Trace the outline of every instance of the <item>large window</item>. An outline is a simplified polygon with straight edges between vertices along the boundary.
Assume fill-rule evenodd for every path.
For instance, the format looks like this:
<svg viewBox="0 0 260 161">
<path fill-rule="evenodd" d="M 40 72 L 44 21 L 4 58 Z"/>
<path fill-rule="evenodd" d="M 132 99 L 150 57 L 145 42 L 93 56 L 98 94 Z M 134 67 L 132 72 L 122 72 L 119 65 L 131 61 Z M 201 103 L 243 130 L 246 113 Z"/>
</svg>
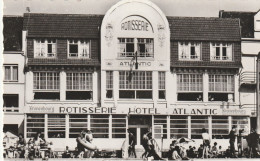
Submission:
<svg viewBox="0 0 260 161">
<path fill-rule="evenodd" d="M 234 100 L 234 75 L 209 75 L 209 97 L 208 95 L 209 101 L 224 101 L 233 102 Z"/>
<path fill-rule="evenodd" d="M 228 138 L 229 130 L 229 123 L 228 116 L 212 116 L 212 135 L 213 139 L 217 139 Z"/>
<path fill-rule="evenodd" d="M 45 121 L 44 114 L 28 114 L 27 117 L 27 124 L 26 128 L 27 126 L 26 132 L 27 130 L 27 137 L 30 138 L 35 137 L 37 133 L 41 133 L 43 136 L 44 134 Z"/>
<path fill-rule="evenodd" d="M 33 88 L 34 86 L 34 99 L 58 99 L 60 98 L 60 94 L 59 90 L 60 86 L 60 80 L 59 73 L 55 72 L 34 72 L 33 75 L 34 80 L 33 84 L 34 82 Z"/>
<path fill-rule="evenodd" d="M 90 58 L 90 40 L 68 40 L 68 58 Z"/>
<path fill-rule="evenodd" d="M 19 95 L 17 94 L 3 94 L 3 110 L 6 112 L 19 112 Z"/>
<path fill-rule="evenodd" d="M 137 56 L 140 57 L 153 57 L 154 53 L 154 44 L 153 39 L 149 38 L 118 38 L 118 57 L 131 57 L 135 56 L 135 52 L 137 51 Z"/>
<path fill-rule="evenodd" d="M 4 65 L 4 81 L 8 81 L 9 82 L 14 81 L 18 81 L 18 65 Z"/>
<path fill-rule="evenodd" d="M 92 73 L 67 73 L 67 84 L 66 99 L 69 100 L 91 100 L 93 97 L 93 90 L 92 92 L 93 86 Z"/>
<path fill-rule="evenodd" d="M 179 55 L 179 60 L 200 60 L 201 50 L 201 43 L 195 42 L 180 42 L 178 43 Z"/>
<path fill-rule="evenodd" d="M 119 98 L 134 99 L 152 99 L 152 72 L 142 71 L 135 72 L 125 71 L 120 71 L 119 74 Z"/>
<path fill-rule="evenodd" d="M 203 97 L 202 98 L 203 92 L 202 94 L 203 88 L 203 83 L 202 74 L 177 74 L 177 83 L 178 97 L 178 101 L 202 101 Z"/>
<path fill-rule="evenodd" d="M 36 39 L 34 42 L 34 56 L 37 58 L 49 58 L 56 57 L 57 46 L 56 39 Z"/>
<path fill-rule="evenodd" d="M 66 124 L 65 115 L 59 115 L 53 114 L 49 114 L 48 117 L 48 138 L 65 138 L 65 132 Z"/>
<path fill-rule="evenodd" d="M 187 138 L 188 136 L 188 117 L 186 116 L 170 116 L 170 138 L 176 138 L 174 139 L 185 137 Z"/>
<path fill-rule="evenodd" d="M 88 115 L 82 114 L 74 114 L 76 115 L 70 114 L 69 117 L 69 138 L 74 138 L 78 137 L 79 133 L 83 130 L 85 130 L 85 132 L 88 128 Z"/>
<path fill-rule="evenodd" d="M 208 116 L 191 116 L 191 138 L 194 139 L 201 139 L 202 137 L 202 128 L 205 128 L 207 131 L 208 133 Z"/>
<path fill-rule="evenodd" d="M 126 136 L 126 116 L 124 115 L 112 115 L 112 138 L 125 138 Z"/>
<path fill-rule="evenodd" d="M 159 87 L 158 85 L 159 92 L 158 95 L 160 100 L 161 99 L 165 99 L 165 72 L 158 72 L 159 82 L 158 81 L 159 85 L 158 83 Z"/>
<path fill-rule="evenodd" d="M 92 127 L 90 127 L 93 132 L 93 137 L 96 138 L 108 138 L 109 134 L 109 115 L 91 115 L 90 122 L 90 126 Z"/>
<path fill-rule="evenodd" d="M 210 50 L 211 56 L 211 60 L 216 60 L 214 61 L 220 60 L 231 61 L 232 59 L 232 47 L 231 43 L 211 43 L 211 52 Z"/>
<path fill-rule="evenodd" d="M 167 138 L 167 116 L 158 116 L 154 115 L 154 134 L 155 138 Z"/>
<path fill-rule="evenodd" d="M 244 130 L 249 132 L 250 128 L 249 130 L 249 126 L 248 117 L 240 116 L 232 116 L 232 126 L 234 126 L 238 129 L 244 129 Z"/>
<path fill-rule="evenodd" d="M 106 71 L 106 98 L 113 98 L 113 71 Z"/>
</svg>

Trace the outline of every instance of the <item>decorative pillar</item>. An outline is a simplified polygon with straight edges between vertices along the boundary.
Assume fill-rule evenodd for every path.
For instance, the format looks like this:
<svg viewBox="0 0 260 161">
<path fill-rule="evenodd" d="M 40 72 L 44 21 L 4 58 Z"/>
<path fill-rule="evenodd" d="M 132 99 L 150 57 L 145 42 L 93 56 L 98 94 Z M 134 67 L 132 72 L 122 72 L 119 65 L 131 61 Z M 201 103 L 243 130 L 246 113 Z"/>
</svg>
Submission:
<svg viewBox="0 0 260 161">
<path fill-rule="evenodd" d="M 188 138 L 191 138 L 191 116 L 188 116 Z"/>
<path fill-rule="evenodd" d="M 229 128 L 229 132 L 232 128 L 232 116 L 228 116 Z"/>
<path fill-rule="evenodd" d="M 209 128 L 208 132 L 211 138 L 212 138 L 212 116 L 208 116 L 208 130 Z"/>
<path fill-rule="evenodd" d="M 236 102 L 234 103 L 239 104 L 239 76 L 240 75 L 236 74 L 234 76 L 234 91 L 233 102 Z"/>
<path fill-rule="evenodd" d="M 167 119 L 167 139 L 171 139 L 170 136 L 170 116 L 168 114 Z"/>
<path fill-rule="evenodd" d="M 32 71 L 28 71 L 25 76 L 25 90 L 26 88 L 25 93 L 26 103 L 30 102 L 34 99 L 33 84 L 33 73 Z"/>
<path fill-rule="evenodd" d="M 113 92 L 114 96 L 113 94 L 114 98 L 114 102 L 115 108 L 117 106 L 117 102 L 119 98 L 119 71 L 114 71 L 113 74 Z"/>
<path fill-rule="evenodd" d="M 66 99 L 66 73 L 64 70 L 60 72 L 60 101 L 65 101 Z"/>
<path fill-rule="evenodd" d="M 93 77 L 93 90 L 92 88 L 93 94 L 93 103 L 96 104 L 98 103 L 98 95 L 97 97 L 98 92 L 97 94 L 98 88 L 98 75 L 96 69 L 97 68 L 94 68 Z"/>
<path fill-rule="evenodd" d="M 65 126 L 66 124 L 65 129 L 65 138 L 68 139 L 69 137 L 69 114 L 66 114 L 65 117 Z"/>
<path fill-rule="evenodd" d="M 203 74 L 203 102 L 208 102 L 208 96 L 209 88 L 209 84 L 208 81 L 209 83 L 209 78 L 208 73 L 206 70 Z"/>
<path fill-rule="evenodd" d="M 27 114 L 24 114 L 24 138 L 27 139 Z"/>
<path fill-rule="evenodd" d="M 158 79 L 158 71 L 153 71 L 152 74 L 152 87 L 153 91 L 152 89 L 153 93 L 153 95 L 154 109 L 157 105 L 158 95 L 158 82 L 159 84 Z"/>
<path fill-rule="evenodd" d="M 89 115 L 87 115 L 88 119 L 87 125 L 88 123 L 87 128 L 89 130 L 91 130 L 91 124 L 90 123 L 91 119 L 91 115 L 87 114 Z"/>
<path fill-rule="evenodd" d="M 102 69 L 101 74 L 101 89 L 99 89 L 101 92 L 101 107 L 105 107 L 104 102 L 104 101 L 106 98 L 106 71 L 103 71 Z"/>
<path fill-rule="evenodd" d="M 44 119 L 45 117 L 44 122 L 44 138 L 47 139 L 48 137 L 48 114 L 44 114 Z"/>
<path fill-rule="evenodd" d="M 109 139 L 112 139 L 112 115 L 110 113 L 109 118 Z"/>
</svg>

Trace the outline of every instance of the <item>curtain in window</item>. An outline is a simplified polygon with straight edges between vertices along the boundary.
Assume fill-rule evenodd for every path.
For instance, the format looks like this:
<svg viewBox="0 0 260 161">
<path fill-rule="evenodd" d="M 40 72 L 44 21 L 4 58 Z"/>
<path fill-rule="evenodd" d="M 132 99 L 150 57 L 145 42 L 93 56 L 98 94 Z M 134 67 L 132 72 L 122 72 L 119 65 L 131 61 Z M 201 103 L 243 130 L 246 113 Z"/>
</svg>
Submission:
<svg viewBox="0 0 260 161">
<path fill-rule="evenodd" d="M 232 60 L 232 48 L 231 44 L 228 44 L 227 49 L 227 58 L 228 60 Z"/>
<path fill-rule="evenodd" d="M 5 76 L 4 80 L 11 80 L 11 67 L 9 66 L 5 66 Z"/>
</svg>

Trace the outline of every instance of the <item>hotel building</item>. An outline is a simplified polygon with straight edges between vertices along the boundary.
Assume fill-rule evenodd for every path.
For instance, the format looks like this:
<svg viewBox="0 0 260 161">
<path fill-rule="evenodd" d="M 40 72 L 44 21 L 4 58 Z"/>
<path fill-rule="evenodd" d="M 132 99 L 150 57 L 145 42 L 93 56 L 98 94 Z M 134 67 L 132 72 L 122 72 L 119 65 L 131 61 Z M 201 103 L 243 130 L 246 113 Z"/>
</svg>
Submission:
<svg viewBox="0 0 260 161">
<path fill-rule="evenodd" d="M 47 14 L 25 13 L 23 19 L 23 32 L 24 52 L 26 57 L 25 80 L 24 132 L 26 138 L 32 138 L 38 131 L 44 135 L 45 139 L 54 143 L 54 147 L 63 149 L 67 145 L 72 148 L 76 146 L 76 137 L 82 129 L 89 129 L 93 130 L 94 139 L 93 143 L 104 149 L 120 150 L 127 136 L 127 129 L 131 129 L 136 136 L 137 142 L 136 149 L 142 149 L 141 138 L 147 128 L 152 128 L 154 138 L 162 149 L 168 149 L 173 138 L 187 137 L 196 140 L 197 145 L 201 144 L 201 128 L 207 129 L 213 140 L 219 142 L 225 150 L 228 145 L 228 134 L 233 125 L 248 132 L 250 127 L 251 109 L 241 108 L 239 75 L 241 70 L 241 42 L 240 23 L 239 19 L 198 17 L 166 17 L 159 7 L 147 0 L 125 0 L 117 3 L 108 10 L 105 15 L 69 14 Z"/>
</svg>

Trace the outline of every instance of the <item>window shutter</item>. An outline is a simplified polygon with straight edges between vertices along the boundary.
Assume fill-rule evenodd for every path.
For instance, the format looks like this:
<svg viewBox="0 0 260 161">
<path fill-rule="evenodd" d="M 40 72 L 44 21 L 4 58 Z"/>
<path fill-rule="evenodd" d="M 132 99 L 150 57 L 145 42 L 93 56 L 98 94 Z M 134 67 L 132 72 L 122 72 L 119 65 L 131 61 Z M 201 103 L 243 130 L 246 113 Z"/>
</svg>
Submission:
<svg viewBox="0 0 260 161">
<path fill-rule="evenodd" d="M 53 43 L 52 46 L 52 52 L 55 56 L 56 52 L 56 47 L 57 47 L 56 43 Z"/>
<path fill-rule="evenodd" d="M 82 57 L 83 56 L 83 52 L 84 46 L 83 48 L 84 42 L 85 41 L 78 41 L 78 57 Z"/>
<path fill-rule="evenodd" d="M 40 43 L 40 41 L 34 40 L 34 52 L 35 56 L 40 56 L 41 52 Z"/>
<path fill-rule="evenodd" d="M 232 60 L 232 45 L 230 44 L 228 44 L 227 50 L 227 54 L 228 60 Z"/>
<path fill-rule="evenodd" d="M 195 48 L 195 57 L 196 55 L 199 59 L 200 57 L 200 44 L 198 43 L 196 43 Z"/>
<path fill-rule="evenodd" d="M 17 66 L 13 66 L 13 79 L 11 79 L 17 81 L 18 79 L 18 67 Z"/>
</svg>

